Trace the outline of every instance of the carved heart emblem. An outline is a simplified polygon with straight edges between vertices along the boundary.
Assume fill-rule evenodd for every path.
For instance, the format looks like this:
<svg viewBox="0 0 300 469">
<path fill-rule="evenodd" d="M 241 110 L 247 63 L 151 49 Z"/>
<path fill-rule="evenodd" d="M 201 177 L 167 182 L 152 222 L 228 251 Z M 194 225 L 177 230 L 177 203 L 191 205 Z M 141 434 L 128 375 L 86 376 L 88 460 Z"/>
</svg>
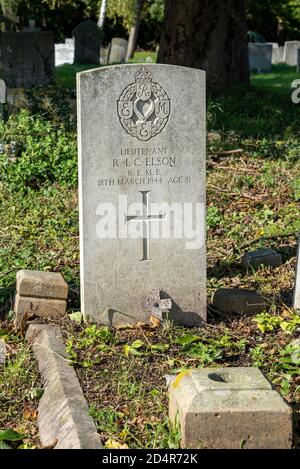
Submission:
<svg viewBox="0 0 300 469">
<path fill-rule="evenodd" d="M 139 121 L 146 121 L 152 114 L 154 112 L 155 106 L 153 101 L 149 99 L 147 101 L 143 101 L 139 99 L 135 100 L 133 105 L 134 111 L 135 112 L 137 116 Z"/>
</svg>

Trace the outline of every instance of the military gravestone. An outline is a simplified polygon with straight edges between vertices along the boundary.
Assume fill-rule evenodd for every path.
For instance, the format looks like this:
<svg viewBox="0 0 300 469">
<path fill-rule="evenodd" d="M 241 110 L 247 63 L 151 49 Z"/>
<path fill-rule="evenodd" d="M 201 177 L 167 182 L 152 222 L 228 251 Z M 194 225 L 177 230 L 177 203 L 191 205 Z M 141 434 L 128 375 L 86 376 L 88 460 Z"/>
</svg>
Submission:
<svg viewBox="0 0 300 469">
<path fill-rule="evenodd" d="M 199 325 L 206 316 L 205 203 L 205 71 L 176 66 L 147 64 L 147 65 L 119 65 L 78 73 L 78 106 L 80 201 L 81 285 L 82 310 L 85 315 L 100 323 L 112 324 L 148 322 L 151 314 L 163 308 L 162 303 L 167 301 L 170 318 L 189 325 Z"/>
<path fill-rule="evenodd" d="M 5 81 L 8 87 L 14 88 L 23 87 L 29 87 L 39 85 L 46 85 L 51 84 L 54 80 L 54 41 L 52 32 L 6 32 L 1 34 L 0 43 L 0 54 L 1 58 L 0 67 L 0 74 Z"/>
<path fill-rule="evenodd" d="M 100 43 L 101 35 L 100 30 L 95 22 L 88 19 L 80 23 L 73 31 L 74 40 L 75 48 L 74 63 L 83 64 L 99 64 L 100 58 Z"/>
</svg>

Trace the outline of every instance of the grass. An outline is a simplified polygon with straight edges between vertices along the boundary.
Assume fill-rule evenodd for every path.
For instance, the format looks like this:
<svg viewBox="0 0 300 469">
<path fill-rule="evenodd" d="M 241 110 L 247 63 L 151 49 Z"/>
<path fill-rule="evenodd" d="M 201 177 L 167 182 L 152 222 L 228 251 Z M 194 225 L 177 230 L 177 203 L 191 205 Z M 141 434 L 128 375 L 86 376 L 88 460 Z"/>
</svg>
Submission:
<svg viewBox="0 0 300 469">
<path fill-rule="evenodd" d="M 88 64 L 84 65 L 76 64 L 75 65 L 69 64 L 64 64 L 56 67 L 56 80 L 59 85 L 64 87 L 71 88 L 75 87 L 76 74 L 83 71 L 100 67 L 94 64 Z M 153 62 L 156 62 L 156 52 L 135 52 L 134 57 L 128 62 L 133 63 L 142 63 L 146 62 L 146 59 L 150 57 Z"/>
<path fill-rule="evenodd" d="M 32 351 L 28 345 L 11 331 L 12 328 L 10 324 L 0 322 L 0 337 L 5 340 L 8 351 L 7 361 L 4 367 L 0 368 L 0 435 L 3 430 L 12 430 L 20 434 L 20 438 L 13 442 L 8 439 L 5 443 L 15 448 L 20 448 L 24 449 L 35 448 L 39 445 L 37 422 L 37 410 L 38 400 L 42 392 L 35 360 Z"/>
<path fill-rule="evenodd" d="M 299 124 L 299 107 L 291 102 L 291 83 L 295 77 L 294 68 L 275 66 L 272 74 L 251 76 L 251 88 L 236 87 L 221 94 L 210 94 L 208 102 L 207 222 L 209 324 L 205 328 L 189 330 L 174 326 L 168 321 L 157 327 L 141 327 L 137 329 L 111 330 L 65 321 L 64 332 L 70 357 L 74 362 L 102 440 L 107 447 L 178 447 L 179 430 L 170 426 L 167 416 L 167 391 L 165 375 L 190 367 L 217 366 L 259 366 L 295 409 L 295 446 L 299 446 L 299 349 L 296 340 L 299 336 L 299 325 L 291 307 L 295 268 L 296 233 L 300 231 L 299 208 L 300 193 L 299 162 L 300 143 Z M 22 268 L 60 271 L 71 285 L 67 311 L 79 311 L 79 270 L 76 138 L 74 116 L 70 111 L 70 101 L 74 100 L 75 71 L 80 69 L 71 65 L 57 68 L 59 86 L 36 90 L 29 97 L 29 114 L 15 117 L 1 129 L 4 146 L 0 155 L 0 311 L 4 316 L 11 308 L 15 283 L 15 271 Z M 270 301 L 266 312 L 256 317 L 222 316 L 211 308 L 211 296 L 218 287 L 237 287 L 258 290 Z M 16 400 L 9 394 L 9 410 L 0 411 L 0 428 L 12 428 L 26 432 L 26 422 L 22 415 L 24 393 L 37 386 L 35 370 L 15 365 L 14 383 L 10 387 L 16 390 Z M 246 272 L 241 269 L 240 260 L 244 252 L 260 247 L 273 247 L 282 254 L 284 264 L 273 270 L 267 268 Z M 9 367 L 14 368 L 13 361 L 0 375 L 3 383 L 9 379 Z M 31 363 L 30 353 L 20 340 L 19 347 L 25 347 L 27 364 Z M 32 437 L 28 444 L 35 444 L 34 423 Z M 12 141 L 16 142 L 17 150 L 11 148 Z"/>
</svg>

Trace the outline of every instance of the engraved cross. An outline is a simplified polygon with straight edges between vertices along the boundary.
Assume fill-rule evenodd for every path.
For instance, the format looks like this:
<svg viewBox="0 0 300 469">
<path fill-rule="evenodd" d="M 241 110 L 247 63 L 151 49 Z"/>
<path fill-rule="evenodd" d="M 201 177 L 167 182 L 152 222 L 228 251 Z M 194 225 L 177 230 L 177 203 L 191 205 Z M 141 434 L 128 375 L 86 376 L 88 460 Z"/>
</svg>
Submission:
<svg viewBox="0 0 300 469">
<path fill-rule="evenodd" d="M 149 195 L 150 191 L 139 191 L 142 195 L 143 212 L 141 216 L 126 216 L 126 222 L 143 222 L 143 258 L 140 260 L 150 260 L 150 222 L 155 221 L 165 220 L 165 215 L 149 215 Z"/>
</svg>

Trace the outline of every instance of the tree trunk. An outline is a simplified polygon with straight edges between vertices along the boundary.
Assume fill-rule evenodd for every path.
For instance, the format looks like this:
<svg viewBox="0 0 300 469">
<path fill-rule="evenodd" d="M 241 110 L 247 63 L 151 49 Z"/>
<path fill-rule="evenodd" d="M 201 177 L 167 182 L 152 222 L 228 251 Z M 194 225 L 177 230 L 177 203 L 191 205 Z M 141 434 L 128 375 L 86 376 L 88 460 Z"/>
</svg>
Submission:
<svg viewBox="0 0 300 469">
<path fill-rule="evenodd" d="M 248 51 L 247 38 L 246 7 L 246 0 L 166 0 L 165 9 L 165 21 L 162 33 L 158 58 L 158 62 L 191 67 L 206 70 L 207 74 L 207 82 L 210 87 L 218 88 L 240 83 L 249 83 Z"/>
<path fill-rule="evenodd" d="M 134 51 L 135 51 L 138 34 L 139 27 L 140 23 L 142 10 L 144 5 L 144 0 L 136 0 L 136 9 L 134 25 L 132 27 L 130 31 L 126 57 L 126 62 L 133 57 Z"/>
<path fill-rule="evenodd" d="M 106 12 L 107 2 L 107 0 L 102 0 L 99 14 L 98 23 L 97 23 L 99 28 L 102 29 L 104 24 Z"/>
</svg>

